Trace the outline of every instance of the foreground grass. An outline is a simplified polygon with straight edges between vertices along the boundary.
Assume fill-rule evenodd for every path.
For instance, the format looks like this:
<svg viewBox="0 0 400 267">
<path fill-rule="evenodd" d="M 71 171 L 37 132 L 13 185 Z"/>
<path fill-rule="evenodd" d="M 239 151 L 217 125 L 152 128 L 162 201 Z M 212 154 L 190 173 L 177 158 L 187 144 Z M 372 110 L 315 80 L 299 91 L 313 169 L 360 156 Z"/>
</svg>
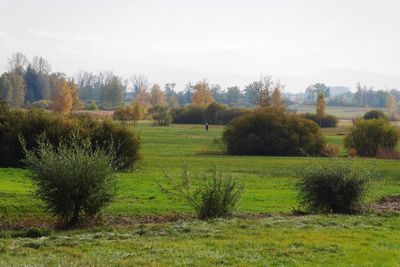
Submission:
<svg viewBox="0 0 400 267">
<path fill-rule="evenodd" d="M 27 264 L 37 266 L 180 266 L 184 265 L 201 266 L 217 265 L 264 266 L 302 266 L 306 265 L 323 266 L 399 266 L 400 252 L 400 220 L 396 217 L 381 217 L 371 216 L 316 216 L 294 217 L 277 216 L 260 219 L 240 219 L 186 222 L 182 221 L 165 224 L 136 225 L 125 228 L 106 228 L 58 232 L 39 238 L 11 238 L 6 236 L 16 234 L 12 232 L 4 233 L 0 243 L 0 266 L 21 266 Z"/>
<path fill-rule="evenodd" d="M 152 127 L 145 124 L 138 126 L 143 143 L 143 160 L 135 171 L 118 175 L 118 195 L 114 203 L 104 211 L 105 215 L 116 218 L 192 212 L 185 203 L 175 199 L 168 199 L 161 193 L 156 181 L 163 181 L 163 169 L 175 176 L 180 176 L 183 160 L 189 164 L 191 173 L 200 180 L 200 175 L 214 164 L 226 174 L 235 177 L 246 187 L 238 213 L 273 213 L 271 217 L 256 218 L 252 216 L 240 219 L 214 220 L 206 222 L 191 220 L 154 224 L 137 224 L 121 227 L 110 227 L 106 226 L 70 231 L 34 230 L 32 234 L 42 233 L 41 237 L 31 239 L 32 231 L 28 229 L 17 231 L 0 229 L 0 266 L 161 266 L 192 265 L 197 266 L 220 265 L 259 266 L 302 266 L 306 265 L 323 266 L 399 266 L 400 252 L 400 219 L 399 215 L 381 216 L 370 214 L 358 216 L 311 215 L 298 217 L 286 215 L 297 206 L 295 185 L 297 169 L 314 163 L 309 159 L 286 157 L 249 157 L 218 155 L 220 147 L 213 141 L 221 137 L 222 127 L 212 126 L 207 134 L 201 126 Z M 44 210 L 43 204 L 32 196 L 33 186 L 24 169 L 0 169 L 0 222 L 18 222 L 22 220 L 38 221 L 51 218 Z M 354 163 L 364 166 L 376 165 L 378 172 L 376 178 L 372 180 L 366 197 L 367 201 L 373 201 L 383 196 L 400 194 L 400 162 L 392 160 L 368 160 L 358 159 Z M 341 143 L 346 126 L 335 129 L 323 129 L 328 143 L 340 145 L 341 155 L 346 155 Z M 328 161 L 332 159 L 312 159 Z"/>
</svg>

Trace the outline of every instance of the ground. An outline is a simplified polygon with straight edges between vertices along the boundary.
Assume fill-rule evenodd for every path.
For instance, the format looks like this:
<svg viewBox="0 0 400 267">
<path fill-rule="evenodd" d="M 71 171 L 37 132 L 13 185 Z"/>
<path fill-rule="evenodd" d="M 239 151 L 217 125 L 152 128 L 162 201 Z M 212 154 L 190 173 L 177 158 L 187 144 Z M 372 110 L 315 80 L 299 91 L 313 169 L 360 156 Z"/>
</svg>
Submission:
<svg viewBox="0 0 400 267">
<path fill-rule="evenodd" d="M 143 142 L 142 154 L 143 159 L 134 172 L 118 174 L 119 192 L 116 201 L 103 212 L 106 224 L 73 231 L 50 230 L 49 226 L 54 219 L 44 211 L 42 203 L 32 196 L 33 187 L 23 169 L 0 169 L 0 225 L 3 229 L 0 235 L 0 266 L 21 265 L 150 265 L 157 266 L 180 265 L 240 265 L 245 266 L 264 265 L 313 265 L 396 266 L 400 260 L 400 216 L 393 214 L 369 213 L 351 216 L 337 215 L 294 215 L 293 210 L 298 209 L 295 186 L 298 169 L 309 165 L 315 160 L 332 160 L 283 157 L 246 157 L 221 155 L 219 141 L 223 127 L 211 126 L 207 134 L 201 125 L 176 125 L 169 127 L 155 127 L 142 123 L 136 128 Z M 156 182 L 164 182 L 163 170 L 177 177 L 182 171 L 183 162 L 187 162 L 194 179 L 198 179 L 214 165 L 226 175 L 230 175 L 239 180 L 245 188 L 242 200 L 234 218 L 204 222 L 195 219 L 191 209 L 182 201 L 169 198 L 162 194 Z M 355 164 L 370 166 L 375 165 L 378 171 L 376 176 L 371 182 L 366 199 L 368 203 L 373 203 L 384 196 L 400 195 L 400 162 L 393 160 L 356 159 Z M 349 125 L 343 122 L 337 129 L 324 129 L 324 134 L 329 143 L 340 145 Z M 40 234 L 31 234 L 33 226 Z M 341 145 L 341 155 L 345 157 L 346 153 Z"/>
</svg>

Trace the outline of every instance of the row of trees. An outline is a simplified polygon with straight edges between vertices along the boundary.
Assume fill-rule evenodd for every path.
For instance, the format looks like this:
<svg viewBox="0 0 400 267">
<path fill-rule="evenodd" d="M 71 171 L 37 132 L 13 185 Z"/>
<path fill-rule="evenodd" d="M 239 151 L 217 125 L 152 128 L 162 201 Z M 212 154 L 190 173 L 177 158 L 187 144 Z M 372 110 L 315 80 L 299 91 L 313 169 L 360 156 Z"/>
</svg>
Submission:
<svg viewBox="0 0 400 267">
<path fill-rule="evenodd" d="M 325 96 L 330 99 L 326 102 L 330 106 L 360 107 L 372 107 L 383 108 L 397 103 L 400 99 L 400 91 L 395 89 L 387 90 L 375 90 L 371 87 L 357 83 L 356 88 L 356 93 L 349 92 L 333 96 L 330 96 L 329 88 L 322 84 L 316 84 L 320 90 L 311 90 L 317 86 L 311 86 L 307 89 L 305 94 L 304 101 L 306 103 L 312 102 L 312 95 L 318 95 L 319 92 L 323 92 Z"/>
<path fill-rule="evenodd" d="M 78 82 L 62 73 L 56 72 L 51 73 L 51 66 L 49 62 L 43 58 L 36 56 L 29 60 L 24 54 L 17 52 L 8 59 L 8 71 L 3 73 L 0 77 L 0 100 L 8 103 L 15 107 L 27 107 L 39 101 L 54 101 L 53 105 L 49 105 L 58 110 L 62 109 L 64 112 L 73 109 L 84 109 L 83 103 L 79 101 L 80 95 L 86 100 L 93 99 L 103 108 L 112 108 L 124 103 L 124 99 L 126 90 L 126 83 L 119 77 L 110 72 L 103 72 L 98 75 L 93 75 L 89 73 L 80 73 L 78 76 Z"/>
</svg>

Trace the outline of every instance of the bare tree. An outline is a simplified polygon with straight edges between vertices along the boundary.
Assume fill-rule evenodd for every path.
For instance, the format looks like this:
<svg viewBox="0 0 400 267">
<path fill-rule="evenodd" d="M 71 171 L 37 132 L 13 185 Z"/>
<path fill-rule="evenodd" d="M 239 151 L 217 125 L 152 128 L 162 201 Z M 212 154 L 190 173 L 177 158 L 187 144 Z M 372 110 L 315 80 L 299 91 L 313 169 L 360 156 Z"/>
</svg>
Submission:
<svg viewBox="0 0 400 267">
<path fill-rule="evenodd" d="M 26 68 L 28 64 L 28 60 L 27 56 L 19 52 L 15 52 L 9 59 L 8 57 L 8 69 L 11 71 L 17 72 L 18 74 L 22 75 Z"/>
<path fill-rule="evenodd" d="M 262 107 L 266 107 L 270 106 L 270 96 L 274 86 L 274 83 L 271 76 L 263 76 L 265 77 L 261 77 L 259 87 L 260 85 L 259 92 L 259 105 Z"/>
<path fill-rule="evenodd" d="M 42 57 L 40 56 L 34 56 L 31 63 L 34 70 L 39 73 L 43 73 L 47 74 L 51 72 L 51 66 L 49 62 Z"/>
<path fill-rule="evenodd" d="M 147 78 L 142 74 L 135 74 L 130 77 L 130 78 L 133 88 L 134 95 L 137 96 L 141 91 L 145 91 L 148 89 L 149 85 Z"/>
</svg>

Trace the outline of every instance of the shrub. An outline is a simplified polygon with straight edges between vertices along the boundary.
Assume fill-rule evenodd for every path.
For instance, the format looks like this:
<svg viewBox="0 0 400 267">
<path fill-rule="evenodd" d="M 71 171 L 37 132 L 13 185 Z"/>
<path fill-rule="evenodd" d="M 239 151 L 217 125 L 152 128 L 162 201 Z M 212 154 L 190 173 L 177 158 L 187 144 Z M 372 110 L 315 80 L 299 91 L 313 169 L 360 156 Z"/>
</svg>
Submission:
<svg viewBox="0 0 400 267">
<path fill-rule="evenodd" d="M 87 110 L 94 111 L 99 110 L 98 106 L 96 102 L 97 101 L 92 100 L 90 101 L 89 101 L 86 107 Z"/>
<path fill-rule="evenodd" d="M 63 117 L 50 113 L 38 110 L 30 110 L 26 112 L 14 110 L 0 104 L 0 166 L 5 167 L 19 167 L 23 166 L 22 160 L 24 156 L 23 150 L 18 138 L 19 134 L 23 137 L 29 150 L 34 149 L 38 146 L 35 138 L 44 132 L 50 143 L 56 146 L 62 139 L 70 139 L 74 134 L 82 138 L 90 138 L 93 148 L 99 147 L 105 149 L 112 145 L 117 157 L 115 163 L 117 168 L 124 169 L 132 168 L 139 158 L 140 141 L 133 130 L 122 125 L 117 124 L 107 120 L 103 121 L 97 120 L 83 115 L 67 117 Z"/>
<path fill-rule="evenodd" d="M 231 215 L 233 210 L 235 209 L 240 199 L 243 190 L 242 186 L 238 184 L 238 182 L 230 177 L 224 177 L 214 166 L 211 176 L 205 174 L 203 178 L 203 183 L 193 191 L 191 185 L 192 181 L 186 164 L 185 164 L 181 183 L 172 178 L 169 174 L 165 172 L 169 188 L 160 185 L 163 192 L 184 199 L 196 211 L 197 215 L 200 219 L 206 219 L 224 217 Z"/>
<path fill-rule="evenodd" d="M 133 108 L 132 106 L 120 106 L 115 109 L 113 113 L 113 118 L 114 120 L 127 121 L 136 121 L 136 119 L 134 115 Z"/>
<path fill-rule="evenodd" d="M 71 136 L 72 132 L 79 132 L 79 126 L 78 122 L 67 118 L 63 118 L 57 115 L 35 109 L 26 112 L 13 110 L 1 105 L 0 110 L 0 166 L 5 167 L 20 167 L 23 165 L 21 161 L 23 159 L 24 155 L 22 147 L 18 139 L 18 135 L 22 135 L 26 142 L 27 148 L 31 149 L 37 146 L 36 137 L 44 132 L 45 132 L 50 142 L 54 144 L 60 142 L 61 138 L 67 139 Z"/>
<path fill-rule="evenodd" d="M 204 108 L 200 106 L 188 106 L 184 108 L 176 111 L 175 112 L 175 116 L 173 121 L 174 123 L 183 124 L 202 124 L 205 122 L 204 117 Z"/>
<path fill-rule="evenodd" d="M 140 148 L 140 141 L 139 137 L 137 137 L 132 129 L 119 124 L 113 122 L 109 120 L 105 120 L 100 122 L 95 122 L 91 121 L 89 125 L 85 127 L 87 135 L 90 139 L 94 148 L 98 147 L 102 149 L 107 149 L 112 145 L 116 157 L 114 161 L 114 165 L 117 169 L 126 170 L 134 167 L 134 165 L 140 158 L 139 150 Z"/>
<path fill-rule="evenodd" d="M 319 155 L 325 144 L 323 137 L 317 124 L 311 121 L 300 117 L 300 116 L 270 109 L 259 109 L 254 111 L 233 119 L 225 128 L 223 134 L 223 140 L 226 146 L 228 154 L 249 155 L 276 155 L 280 156 L 299 155 Z"/>
<path fill-rule="evenodd" d="M 376 158 L 381 159 L 400 159 L 400 152 L 398 151 L 382 149 L 378 149 L 376 156 Z"/>
<path fill-rule="evenodd" d="M 37 139 L 38 147 L 34 150 L 27 150 L 25 145 L 24 153 L 26 157 L 24 161 L 30 171 L 30 177 L 36 185 L 36 196 L 45 202 L 47 210 L 55 215 L 59 216 L 63 222 L 69 226 L 73 226 L 78 223 L 83 215 L 88 216 L 93 216 L 97 214 L 112 201 L 115 195 L 115 178 L 113 172 L 112 163 L 114 156 L 112 152 L 97 148 L 93 150 L 90 139 L 79 139 L 74 137 L 68 141 L 62 140 L 57 146 L 53 146 L 43 135 Z"/>
<path fill-rule="evenodd" d="M 370 110 L 363 115 L 363 119 L 367 120 L 372 119 L 383 119 L 388 120 L 388 118 L 383 111 L 379 110 Z"/>
<path fill-rule="evenodd" d="M 168 126 L 170 125 L 172 121 L 172 117 L 168 107 L 164 106 L 160 106 L 158 105 L 149 109 L 149 112 L 153 121 L 153 124 L 156 126 Z"/>
<path fill-rule="evenodd" d="M 228 123 L 233 119 L 249 111 L 245 109 L 227 108 L 226 106 L 213 102 L 206 108 L 199 106 L 188 106 L 180 109 L 176 109 L 172 110 L 173 118 L 174 118 L 173 122 L 179 124 L 202 124 L 207 122 L 211 125 L 224 125 Z"/>
<path fill-rule="evenodd" d="M 363 171 L 354 167 L 350 162 L 342 160 L 330 160 L 329 163 L 322 164 L 315 162 L 308 164 L 301 173 L 301 177 L 297 185 L 299 191 L 298 195 L 300 200 L 300 205 L 310 212 L 335 213 L 351 213 L 356 211 L 360 208 L 366 188 L 367 182 L 371 172 L 364 168 Z"/>
<path fill-rule="evenodd" d="M 323 149 L 321 153 L 323 155 L 321 156 L 332 157 L 337 157 L 339 154 L 339 146 L 330 144 L 327 144 Z"/>
<path fill-rule="evenodd" d="M 320 127 L 325 128 L 332 127 L 336 127 L 338 122 L 337 118 L 335 116 L 331 115 L 324 115 L 326 116 L 322 119 L 321 120 L 317 119 L 317 115 L 312 113 L 306 113 L 301 115 L 303 118 L 311 120 L 317 123 Z"/>
<path fill-rule="evenodd" d="M 378 149 L 394 150 L 397 143 L 400 137 L 400 133 L 398 128 L 390 124 L 391 123 L 384 119 L 374 119 L 368 120 L 362 119 L 356 121 L 352 127 L 350 132 L 345 138 L 344 142 L 345 146 L 348 150 L 355 149 L 358 155 L 362 156 L 375 157 L 377 153 Z"/>
<path fill-rule="evenodd" d="M 221 124 L 220 115 L 221 114 L 227 109 L 226 106 L 223 105 L 215 102 L 212 102 L 204 111 L 204 119 L 210 124 L 216 125 Z"/>
<path fill-rule="evenodd" d="M 52 104 L 52 101 L 50 100 L 40 100 L 36 101 L 30 104 L 30 108 L 40 109 L 44 110 L 49 109 Z"/>
</svg>

